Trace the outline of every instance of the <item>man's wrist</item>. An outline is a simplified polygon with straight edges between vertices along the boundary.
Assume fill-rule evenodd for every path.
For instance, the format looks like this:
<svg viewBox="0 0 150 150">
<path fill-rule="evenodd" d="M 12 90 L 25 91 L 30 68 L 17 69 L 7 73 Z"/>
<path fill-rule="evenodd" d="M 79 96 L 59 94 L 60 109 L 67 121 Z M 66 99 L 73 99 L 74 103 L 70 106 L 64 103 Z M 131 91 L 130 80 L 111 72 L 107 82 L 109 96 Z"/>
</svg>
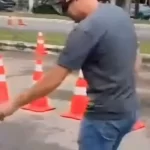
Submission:
<svg viewBox="0 0 150 150">
<path fill-rule="evenodd" d="M 14 110 L 15 111 L 19 109 L 20 107 L 16 101 L 12 101 L 11 104 L 11 106 Z"/>
<path fill-rule="evenodd" d="M 16 109 L 18 109 L 24 105 L 24 102 L 26 98 L 25 94 L 20 94 L 19 96 L 15 98 L 16 99 L 12 102 L 12 106 Z"/>
</svg>

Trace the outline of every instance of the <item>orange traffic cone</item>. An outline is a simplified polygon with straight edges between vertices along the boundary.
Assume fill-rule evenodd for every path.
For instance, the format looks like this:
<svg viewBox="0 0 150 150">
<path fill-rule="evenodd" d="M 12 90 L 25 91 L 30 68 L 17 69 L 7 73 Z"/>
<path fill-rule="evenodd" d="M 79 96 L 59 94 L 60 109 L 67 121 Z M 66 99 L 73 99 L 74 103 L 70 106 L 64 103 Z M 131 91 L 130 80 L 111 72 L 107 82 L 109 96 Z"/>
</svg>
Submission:
<svg viewBox="0 0 150 150">
<path fill-rule="evenodd" d="M 55 108 L 49 105 L 50 99 L 49 101 L 48 97 L 44 96 L 46 97 L 43 97 L 34 101 L 27 105 L 23 107 L 23 109 L 32 111 L 37 112 L 43 112 L 48 111 L 56 109 Z M 35 71 L 33 75 L 33 82 L 35 83 L 42 78 L 43 74 L 42 65 L 42 61 L 40 60 L 36 60 L 36 64 Z"/>
<path fill-rule="evenodd" d="M 37 41 L 36 54 L 38 56 L 43 56 L 43 54 L 47 54 L 46 50 L 44 44 L 45 46 L 45 41 L 44 40 L 43 33 L 41 32 L 38 33 Z"/>
<path fill-rule="evenodd" d="M 27 26 L 21 18 L 18 18 L 18 26 Z"/>
<path fill-rule="evenodd" d="M 0 56 L 0 103 L 4 103 L 8 101 L 9 99 L 8 89 L 6 81 L 5 72 L 4 66 L 3 63 L 2 56 Z"/>
<path fill-rule="evenodd" d="M 89 100 L 86 94 L 86 92 L 87 82 L 83 79 L 83 75 L 81 70 L 80 69 L 79 75 L 79 79 L 77 81 L 75 89 L 73 98 L 72 99 L 71 108 L 69 112 L 61 115 L 63 117 L 79 120 L 81 120 L 82 119 L 86 108 Z"/>
<path fill-rule="evenodd" d="M 145 128 L 145 124 L 141 121 L 137 121 L 135 125 L 133 127 L 133 131 L 143 128 Z"/>
<path fill-rule="evenodd" d="M 9 26 L 13 26 L 14 24 L 13 25 L 13 20 L 11 16 L 8 17 L 7 25 Z"/>
</svg>

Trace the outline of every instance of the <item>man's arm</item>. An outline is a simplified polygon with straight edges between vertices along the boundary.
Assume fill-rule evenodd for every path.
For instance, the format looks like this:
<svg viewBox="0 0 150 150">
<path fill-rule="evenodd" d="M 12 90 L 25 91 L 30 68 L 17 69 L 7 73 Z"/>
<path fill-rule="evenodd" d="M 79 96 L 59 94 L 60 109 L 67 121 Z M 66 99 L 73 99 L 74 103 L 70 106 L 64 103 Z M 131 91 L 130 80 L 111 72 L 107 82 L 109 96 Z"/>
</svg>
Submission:
<svg viewBox="0 0 150 150">
<path fill-rule="evenodd" d="M 25 92 L 20 94 L 13 103 L 14 106 L 17 107 L 21 107 L 25 105 L 26 104 L 30 103 L 32 101 L 49 94 L 51 92 L 59 86 L 65 78 L 71 71 L 68 69 L 58 65 L 55 66 L 46 73 L 45 73 L 44 77 L 31 88 Z"/>
<path fill-rule="evenodd" d="M 99 38 L 95 36 L 96 37 L 93 37 L 89 34 L 86 32 L 82 30 L 77 28 L 78 29 L 74 29 L 70 34 L 66 43 L 64 50 L 60 56 L 57 64 L 55 67 L 46 73 L 42 80 L 37 83 L 31 88 L 25 92 L 19 95 L 13 102 L 14 107 L 18 108 L 26 104 L 30 103 L 30 102 L 48 94 L 49 93 L 50 93 L 60 85 L 61 83 L 70 72 L 74 70 L 79 70 L 82 66 L 84 62 L 89 55 L 94 46 L 96 45 Z"/>
</svg>

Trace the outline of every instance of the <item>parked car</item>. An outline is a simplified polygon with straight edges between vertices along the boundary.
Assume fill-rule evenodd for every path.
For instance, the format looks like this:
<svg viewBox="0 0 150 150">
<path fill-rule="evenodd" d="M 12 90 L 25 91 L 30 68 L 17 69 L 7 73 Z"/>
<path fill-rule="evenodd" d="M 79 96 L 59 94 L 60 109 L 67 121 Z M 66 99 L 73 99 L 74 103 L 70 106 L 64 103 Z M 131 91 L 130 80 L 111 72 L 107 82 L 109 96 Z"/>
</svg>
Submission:
<svg viewBox="0 0 150 150">
<path fill-rule="evenodd" d="M 150 19 L 150 7 L 147 5 L 143 4 L 139 4 L 139 12 L 137 16 L 136 17 L 138 19 L 143 19 L 147 20 Z M 131 10 L 130 11 L 132 19 L 133 18 L 135 18 L 135 8 L 135 4 L 131 4 Z"/>
<path fill-rule="evenodd" d="M 13 11 L 13 10 L 16 5 L 16 3 L 12 0 L 0 0 L 0 11 Z"/>
</svg>

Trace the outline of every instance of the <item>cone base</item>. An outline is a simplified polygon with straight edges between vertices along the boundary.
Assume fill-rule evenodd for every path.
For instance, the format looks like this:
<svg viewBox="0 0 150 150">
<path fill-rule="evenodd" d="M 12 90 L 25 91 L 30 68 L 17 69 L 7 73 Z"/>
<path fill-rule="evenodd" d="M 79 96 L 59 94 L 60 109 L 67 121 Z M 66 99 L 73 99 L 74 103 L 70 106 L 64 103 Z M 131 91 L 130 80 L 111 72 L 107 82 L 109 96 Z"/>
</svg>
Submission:
<svg viewBox="0 0 150 150">
<path fill-rule="evenodd" d="M 60 115 L 60 116 L 65 118 L 77 120 L 83 120 L 81 119 L 85 116 L 84 115 L 74 114 L 70 112 L 71 113 L 67 113 Z"/>
<path fill-rule="evenodd" d="M 22 109 L 35 112 L 45 112 L 50 111 L 56 109 L 55 107 L 45 107 L 39 108 L 41 107 L 35 107 L 33 108 L 32 106 L 32 109 L 30 105 L 27 105 L 21 108 Z"/>
<path fill-rule="evenodd" d="M 137 121 L 133 127 L 133 130 L 137 130 L 140 129 L 145 128 L 145 124 L 141 121 Z"/>
</svg>

